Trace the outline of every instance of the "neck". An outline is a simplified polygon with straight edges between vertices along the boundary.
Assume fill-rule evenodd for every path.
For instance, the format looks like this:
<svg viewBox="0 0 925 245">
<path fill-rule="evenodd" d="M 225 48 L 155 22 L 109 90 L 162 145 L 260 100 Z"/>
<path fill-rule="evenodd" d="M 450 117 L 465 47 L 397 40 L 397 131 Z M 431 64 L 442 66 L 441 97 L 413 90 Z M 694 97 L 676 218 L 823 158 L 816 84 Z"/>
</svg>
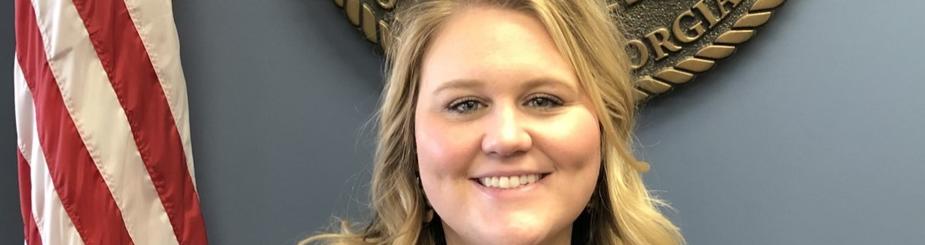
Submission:
<svg viewBox="0 0 925 245">
<path fill-rule="evenodd" d="M 479 238 L 473 239 L 467 239 L 461 236 L 445 223 L 442 223 L 443 231 L 446 242 L 447 245 L 465 245 L 486 244 L 521 244 L 526 245 L 530 244 L 541 245 L 567 245 L 571 244 L 572 225 L 570 225 L 555 234 L 551 234 L 539 241 L 506 241 L 503 243 L 500 241 L 486 241 Z"/>
</svg>

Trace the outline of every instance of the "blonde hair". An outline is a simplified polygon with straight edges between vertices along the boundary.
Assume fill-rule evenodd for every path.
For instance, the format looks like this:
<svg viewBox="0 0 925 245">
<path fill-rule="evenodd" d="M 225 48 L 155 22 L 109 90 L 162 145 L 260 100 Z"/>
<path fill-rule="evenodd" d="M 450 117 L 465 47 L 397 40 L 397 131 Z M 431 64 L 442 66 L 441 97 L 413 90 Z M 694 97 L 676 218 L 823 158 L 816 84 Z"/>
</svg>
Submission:
<svg viewBox="0 0 925 245">
<path fill-rule="evenodd" d="M 642 181 L 641 173 L 647 171 L 649 165 L 636 159 L 631 149 L 635 109 L 634 90 L 630 74 L 629 59 L 624 50 L 625 40 L 602 0 L 418 0 L 399 7 L 392 35 L 397 38 L 386 50 L 389 75 L 382 96 L 381 107 L 378 113 L 379 128 L 371 190 L 371 206 L 374 217 L 365 229 L 356 230 L 345 221 L 341 221 L 341 231 L 314 235 L 299 244 L 318 242 L 329 244 L 442 244 L 442 227 L 438 220 L 429 223 L 423 222 L 427 208 L 424 195 L 416 180 L 417 164 L 414 133 L 414 113 L 419 83 L 421 62 L 429 42 L 449 17 L 467 7 L 480 6 L 495 7 L 525 12 L 537 18 L 545 27 L 559 50 L 574 68 L 582 87 L 588 94 L 600 123 L 603 164 L 590 209 L 585 230 L 580 230 L 577 221 L 572 234 L 582 234 L 596 244 L 612 244 L 641 245 L 645 244 L 668 245 L 685 243 L 679 231 L 657 208 L 666 204 L 649 194 Z"/>
</svg>

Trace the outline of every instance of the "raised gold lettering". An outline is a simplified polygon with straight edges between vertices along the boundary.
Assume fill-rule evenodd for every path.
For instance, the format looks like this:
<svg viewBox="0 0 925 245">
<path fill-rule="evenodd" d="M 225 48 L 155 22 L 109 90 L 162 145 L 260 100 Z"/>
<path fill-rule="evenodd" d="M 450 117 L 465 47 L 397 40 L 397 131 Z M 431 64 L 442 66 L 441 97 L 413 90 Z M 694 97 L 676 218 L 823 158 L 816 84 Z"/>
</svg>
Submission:
<svg viewBox="0 0 925 245">
<path fill-rule="evenodd" d="M 631 54 L 635 54 L 635 59 L 631 59 L 631 68 L 635 70 L 640 68 L 644 66 L 648 62 L 649 56 L 648 49 L 642 41 L 636 39 L 632 39 L 627 43 L 628 53 Z"/>
<path fill-rule="evenodd" d="M 720 19 L 721 18 L 725 18 L 732 10 L 730 9 L 734 9 L 741 1 L 742 0 L 717 0 L 717 6 L 720 11 L 721 15 Z M 732 5 L 727 8 L 728 3 Z"/>
<path fill-rule="evenodd" d="M 675 38 L 684 43 L 688 43 L 692 42 L 696 40 L 703 35 L 706 31 L 701 20 L 697 19 L 694 15 L 691 10 L 686 10 L 677 17 L 675 19 L 672 28 L 673 33 Z M 694 20 L 694 24 L 689 28 L 685 30 L 682 29 L 682 25 L 681 21 L 686 17 Z M 693 35 L 690 33 L 693 32 Z"/>
<path fill-rule="evenodd" d="M 695 9 L 706 19 L 709 24 L 710 29 L 711 28 L 717 24 L 721 19 L 721 18 L 716 16 L 709 8 L 705 3 L 704 0 L 702 0 L 697 2 L 694 6 Z"/>
<path fill-rule="evenodd" d="M 678 51 L 682 48 L 669 40 L 671 34 L 669 32 L 665 27 L 660 27 L 655 30 L 645 35 L 648 40 L 655 53 L 655 59 L 660 60 L 664 58 L 668 55 L 664 49 L 668 49 L 669 51 L 674 52 Z"/>
</svg>

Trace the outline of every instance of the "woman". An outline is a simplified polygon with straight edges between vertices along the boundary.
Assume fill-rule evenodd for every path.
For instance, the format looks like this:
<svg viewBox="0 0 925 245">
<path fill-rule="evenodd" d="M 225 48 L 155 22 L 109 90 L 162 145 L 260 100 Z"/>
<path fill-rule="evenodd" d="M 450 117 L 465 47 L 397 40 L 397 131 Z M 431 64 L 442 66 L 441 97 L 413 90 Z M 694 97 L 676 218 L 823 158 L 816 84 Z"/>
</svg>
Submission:
<svg viewBox="0 0 925 245">
<path fill-rule="evenodd" d="M 607 13 L 604 2 L 593 0 L 438 0 L 410 3 L 397 14 L 394 34 L 398 40 L 388 49 L 389 75 L 379 113 L 379 143 L 376 154 L 371 195 L 373 219 L 364 229 L 355 231 L 344 221 L 341 232 L 316 235 L 301 243 L 367 244 L 681 244 L 683 240 L 678 230 L 657 208 L 662 203 L 648 194 L 640 175 L 648 166 L 633 157 L 631 142 L 635 107 L 624 41 Z"/>
</svg>

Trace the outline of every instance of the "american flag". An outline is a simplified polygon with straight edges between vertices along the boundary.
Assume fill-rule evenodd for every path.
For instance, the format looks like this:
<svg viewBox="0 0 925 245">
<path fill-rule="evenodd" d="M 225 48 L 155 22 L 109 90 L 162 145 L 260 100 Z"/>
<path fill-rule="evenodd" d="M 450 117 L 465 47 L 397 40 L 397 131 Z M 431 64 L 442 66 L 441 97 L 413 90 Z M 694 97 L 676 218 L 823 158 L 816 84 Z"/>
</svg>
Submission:
<svg viewBox="0 0 925 245">
<path fill-rule="evenodd" d="M 15 0 L 15 42 L 14 73 L 20 197 L 26 244 L 208 244 L 195 183 L 191 148 L 186 86 L 180 63 L 179 46 L 170 0 Z"/>
</svg>

